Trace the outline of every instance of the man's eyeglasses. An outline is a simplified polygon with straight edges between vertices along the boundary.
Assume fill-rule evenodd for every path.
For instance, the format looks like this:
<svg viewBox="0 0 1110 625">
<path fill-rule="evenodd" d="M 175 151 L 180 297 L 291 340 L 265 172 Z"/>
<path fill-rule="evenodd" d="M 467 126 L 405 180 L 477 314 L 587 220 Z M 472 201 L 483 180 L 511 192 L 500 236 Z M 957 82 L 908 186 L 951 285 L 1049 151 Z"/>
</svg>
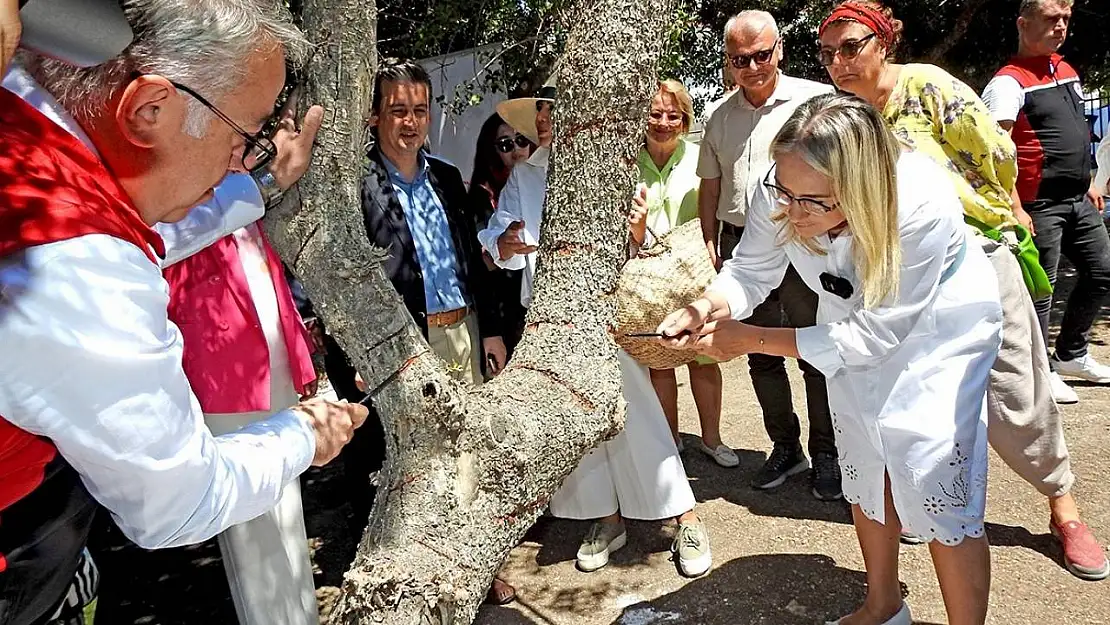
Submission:
<svg viewBox="0 0 1110 625">
<path fill-rule="evenodd" d="M 242 137 L 245 143 L 242 159 L 242 163 L 245 170 L 254 173 L 266 167 L 277 156 L 277 149 L 272 140 L 260 133 L 252 135 L 246 131 L 209 101 L 191 88 L 179 83 L 170 81 L 171 85 L 176 89 L 190 95 L 233 129 L 236 133 Z M 136 78 L 145 74 L 135 73 L 132 78 Z"/>
<path fill-rule="evenodd" d="M 821 65 L 825 67 L 832 65 L 838 53 L 843 60 L 851 60 L 855 59 L 871 40 L 875 38 L 877 34 L 873 33 L 857 40 L 847 40 L 835 48 L 825 47 L 821 47 L 818 53 L 818 59 Z"/>
<path fill-rule="evenodd" d="M 514 137 L 502 137 L 497 139 L 495 145 L 498 151 L 506 154 L 511 152 L 515 149 L 519 148 L 523 149 L 529 147 L 530 142 L 527 138 L 520 134 L 518 134 Z"/>
<path fill-rule="evenodd" d="M 781 206 L 786 210 L 791 204 L 795 203 L 809 214 L 817 216 L 822 216 L 838 207 L 834 205 L 831 206 L 818 200 L 807 198 L 797 198 L 789 191 L 773 182 L 772 174 L 775 168 L 771 169 L 763 181 L 763 185 L 774 193 L 776 203 Z"/>
<path fill-rule="evenodd" d="M 780 40 L 776 39 L 772 46 L 766 49 L 758 51 L 748 55 L 729 55 L 728 58 L 732 66 L 737 69 L 741 69 L 748 68 L 753 60 L 758 65 L 764 65 L 769 63 Z"/>
</svg>

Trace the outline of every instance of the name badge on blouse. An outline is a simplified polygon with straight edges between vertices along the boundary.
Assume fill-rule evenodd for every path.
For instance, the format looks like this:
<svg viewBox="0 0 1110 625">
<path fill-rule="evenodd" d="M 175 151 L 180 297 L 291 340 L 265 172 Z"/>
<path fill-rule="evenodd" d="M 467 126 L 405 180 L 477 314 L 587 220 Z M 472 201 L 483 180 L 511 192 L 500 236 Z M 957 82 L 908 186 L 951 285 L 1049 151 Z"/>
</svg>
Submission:
<svg viewBox="0 0 1110 625">
<path fill-rule="evenodd" d="M 852 296 L 854 289 L 850 281 L 827 272 L 822 272 L 819 277 L 822 287 L 826 291 L 846 300 Z"/>
</svg>

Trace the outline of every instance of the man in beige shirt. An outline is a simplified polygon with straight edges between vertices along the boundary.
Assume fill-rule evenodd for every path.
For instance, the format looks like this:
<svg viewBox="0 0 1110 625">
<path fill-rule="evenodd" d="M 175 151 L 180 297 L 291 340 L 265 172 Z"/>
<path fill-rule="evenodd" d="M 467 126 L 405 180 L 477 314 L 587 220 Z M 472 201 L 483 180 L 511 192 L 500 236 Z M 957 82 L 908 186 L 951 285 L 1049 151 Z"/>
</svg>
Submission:
<svg viewBox="0 0 1110 625">
<path fill-rule="evenodd" d="M 700 178 L 699 214 L 707 247 L 716 265 L 729 258 L 742 235 L 750 192 L 770 166 L 769 146 L 780 129 L 799 105 L 816 95 L 833 91 L 831 86 L 782 75 L 778 67 L 783 55 L 783 44 L 774 18 L 766 12 L 750 10 L 734 16 L 725 27 L 724 43 L 729 71 L 739 88 L 716 107 L 706 123 L 697 172 Z M 788 477 L 805 471 L 810 466 L 800 443 L 800 422 L 793 408 L 791 391 L 783 358 L 754 354 L 748 356 L 753 386 L 764 414 L 764 425 L 775 447 L 751 486 L 766 491 L 782 485 Z M 806 362 L 799 361 L 805 382 L 810 426 L 809 451 L 813 461 L 813 495 L 822 500 L 841 499 L 841 481 L 824 377 Z M 815 325 L 817 299 L 791 267 L 778 288 L 747 322 L 765 327 L 802 327 Z"/>
</svg>

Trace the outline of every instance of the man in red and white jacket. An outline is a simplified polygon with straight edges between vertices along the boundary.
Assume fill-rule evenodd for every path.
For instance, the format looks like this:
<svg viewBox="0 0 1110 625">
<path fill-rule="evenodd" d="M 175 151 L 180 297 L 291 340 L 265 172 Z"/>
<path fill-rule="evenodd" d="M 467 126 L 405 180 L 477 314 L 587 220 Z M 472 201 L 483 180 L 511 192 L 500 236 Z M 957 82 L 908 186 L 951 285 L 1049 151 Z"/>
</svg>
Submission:
<svg viewBox="0 0 1110 625">
<path fill-rule="evenodd" d="M 127 537 L 151 549 L 199 542 L 274 508 L 288 484 L 309 466 L 332 460 L 367 414 L 362 406 L 309 401 L 228 435 L 212 436 L 182 368 L 182 333 L 167 319 L 168 289 L 159 267 L 165 244 L 151 225 L 182 220 L 198 202 L 221 230 L 212 240 L 260 217 L 257 213 L 232 225 L 230 218 L 242 203 L 213 189 L 226 176 L 259 164 L 256 136 L 284 82 L 286 60 L 302 61 L 307 44 L 284 13 L 260 3 L 226 3 L 215 0 L 123 0 L 136 35 L 134 43 L 118 57 L 88 70 L 30 56 L 27 67 L 45 91 L 28 94 L 56 114 L 48 116 L 9 90 L 0 91 L 0 365 L 0 623 L 37 624 L 50 619 L 74 575 L 96 501 L 107 508 Z M 307 117 L 301 135 L 276 137 L 277 155 L 266 171 L 278 186 L 287 187 L 303 173 L 322 112 L 317 108 Z"/>
</svg>

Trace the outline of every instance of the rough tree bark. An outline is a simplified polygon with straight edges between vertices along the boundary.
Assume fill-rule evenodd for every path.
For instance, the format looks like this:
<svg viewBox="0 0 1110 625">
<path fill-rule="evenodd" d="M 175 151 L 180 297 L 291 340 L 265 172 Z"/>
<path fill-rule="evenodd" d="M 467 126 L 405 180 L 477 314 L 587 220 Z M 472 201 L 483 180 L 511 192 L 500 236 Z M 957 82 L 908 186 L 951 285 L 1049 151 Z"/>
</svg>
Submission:
<svg viewBox="0 0 1110 625">
<path fill-rule="evenodd" d="M 375 8 L 372 0 L 305 0 L 304 28 L 317 47 L 302 101 L 324 105 L 325 121 L 309 174 L 263 224 L 275 248 L 304 283 L 314 305 L 371 388 L 386 433 L 388 457 L 369 525 L 344 586 L 335 621 L 345 623 L 433 624 L 471 623 L 499 564 L 543 510 L 554 491 L 588 451 L 623 427 L 624 411 L 615 346 L 608 333 L 615 320 L 611 295 L 626 254 L 626 211 L 635 180 L 635 161 L 673 0 L 584 0 L 558 75 L 560 98 L 555 118 L 555 141 L 535 294 L 524 339 L 506 370 L 492 382 L 473 389 L 450 380 L 445 364 L 432 353 L 378 263 L 383 253 L 367 244 L 360 211 L 359 186 L 365 154 L 363 126 L 373 84 Z"/>
</svg>

